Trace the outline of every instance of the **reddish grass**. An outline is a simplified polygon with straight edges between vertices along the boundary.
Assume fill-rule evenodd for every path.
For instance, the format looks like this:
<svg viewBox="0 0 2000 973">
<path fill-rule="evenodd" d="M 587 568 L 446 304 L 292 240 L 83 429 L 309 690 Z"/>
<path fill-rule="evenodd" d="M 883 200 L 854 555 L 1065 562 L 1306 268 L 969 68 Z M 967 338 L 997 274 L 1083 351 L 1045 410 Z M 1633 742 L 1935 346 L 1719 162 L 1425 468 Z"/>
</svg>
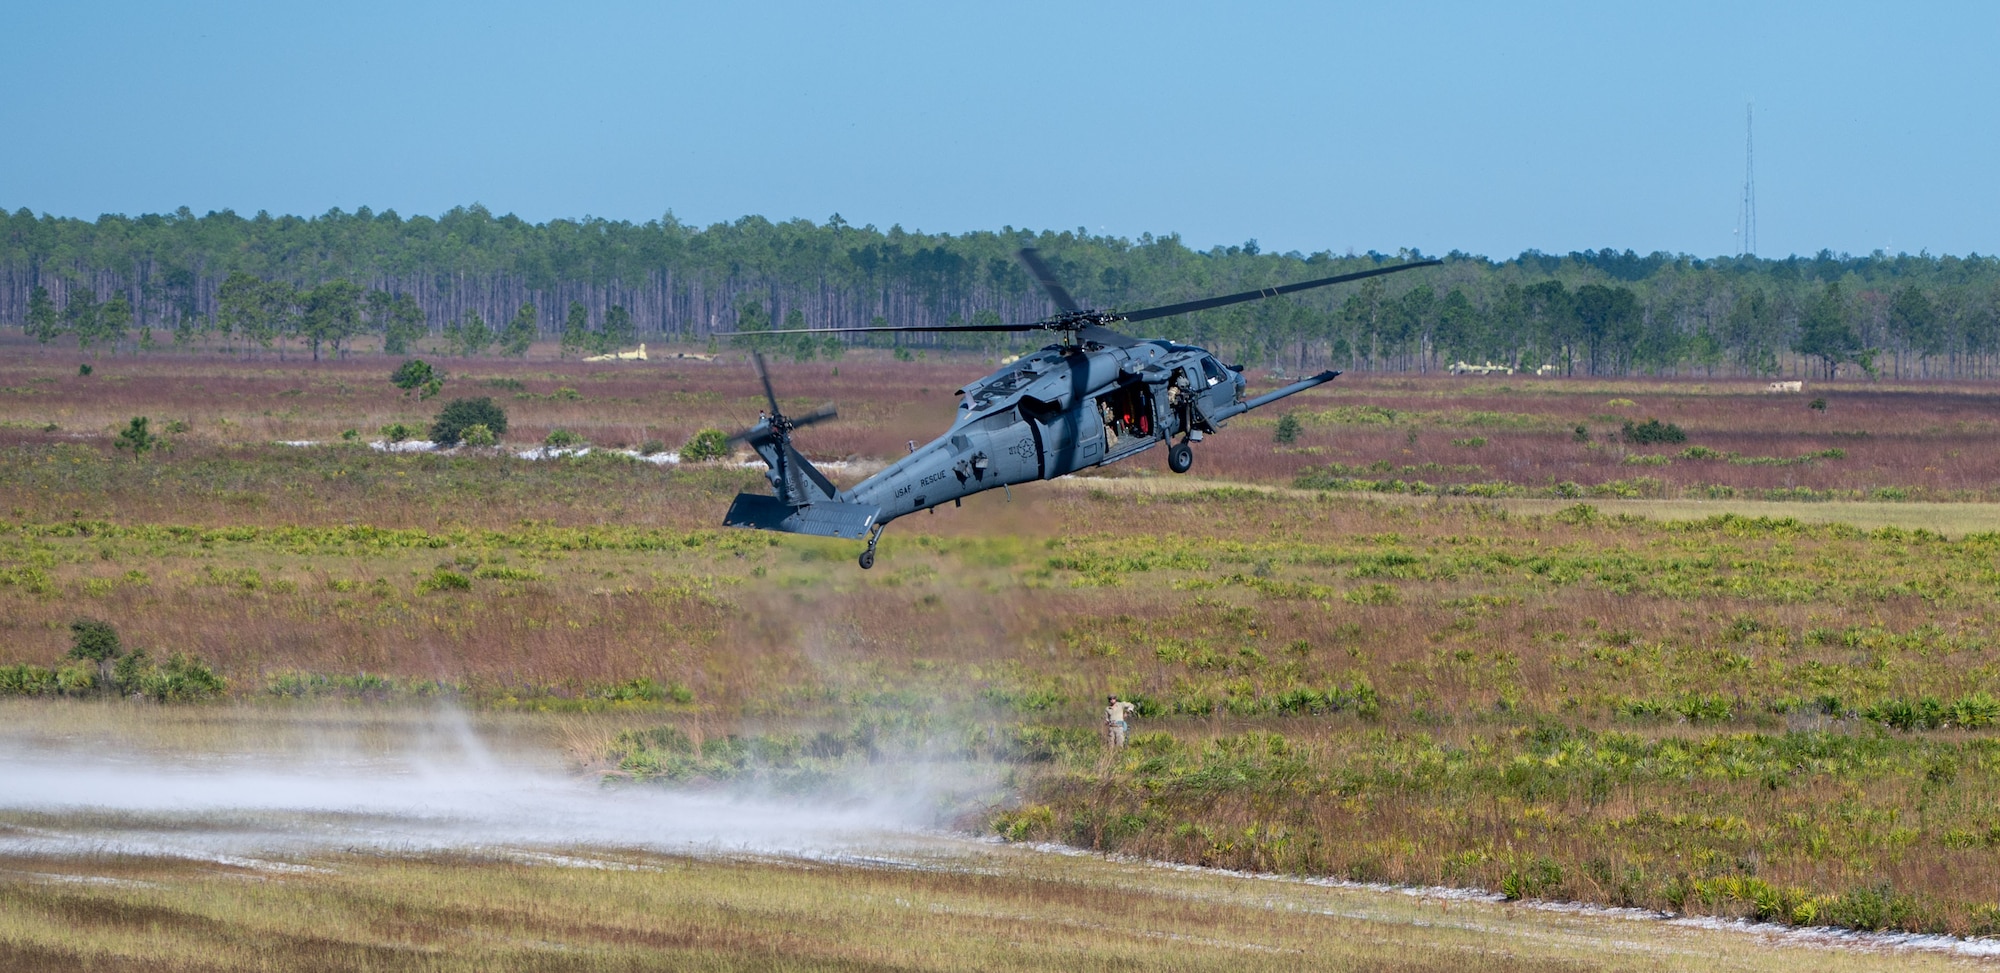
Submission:
<svg viewBox="0 0 2000 973">
<path fill-rule="evenodd" d="M 2000 483 L 2000 449 L 1990 448 L 2000 427 L 2000 390 L 1977 384 L 1819 383 L 1802 395 L 1765 395 L 1758 383 L 1649 380 L 1474 379 L 1350 376 L 1248 417 L 1197 447 L 1197 469 L 1206 476 L 1282 484 L 1312 465 L 1390 463 L 1384 477 L 1444 483 L 1500 482 L 1540 490 L 1568 480 L 1586 487 L 1643 477 L 1658 481 L 1667 496 L 1718 483 L 1743 491 L 1797 488 L 1870 491 L 1892 486 L 1922 496 L 1982 495 Z M 73 358 L 15 344 L 0 356 L 0 446 L 86 439 L 103 443 L 134 414 L 191 422 L 190 443 L 222 444 L 334 439 L 350 428 L 371 439 L 389 422 L 424 431 L 439 404 L 402 397 L 386 380 L 393 361 L 377 357 L 310 363 L 179 356 L 103 359 L 92 377 L 76 376 Z M 531 444 L 562 427 L 604 446 L 635 447 L 651 440 L 675 449 L 701 427 L 739 428 L 752 422 L 764 403 L 755 380 L 741 360 L 634 364 L 446 359 L 442 364 L 453 376 L 444 397 L 491 395 L 510 413 L 509 443 Z M 835 401 L 843 418 L 800 434 L 800 446 L 817 459 L 890 459 L 942 432 L 955 413 L 954 389 L 992 367 L 979 359 L 901 363 L 864 349 L 837 363 L 773 363 L 773 379 L 791 411 Z M 1628 447 L 1614 441 L 1621 421 L 1656 417 L 1685 428 L 1690 444 L 1749 457 L 1790 458 L 1837 447 L 1847 456 L 1782 467 L 1675 458 L 1669 466 L 1628 465 L 1628 455 L 1678 453 L 1683 446 Z M 1366 405 L 1403 414 L 1394 426 L 1312 422 L 1312 414 Z M 1271 443 L 1271 426 L 1285 408 L 1309 417 L 1303 434 L 1290 449 Z M 1164 468 L 1164 452 L 1153 451 L 1102 472 L 1116 476 Z M 1481 412 L 1513 417 L 1533 428 L 1509 428 L 1466 418 Z M 1595 445 L 1576 444 L 1571 429 L 1587 426 Z M 562 388 L 576 389 L 580 400 L 548 398 Z M 1829 400 L 1824 413 L 1805 407 L 1813 396 Z M 1488 442 L 1478 448 L 1451 445 L 1476 436 Z M 1278 381 L 1253 374 L 1255 389 Z M 1608 406 L 1613 398 L 1631 399 L 1634 406 Z"/>
</svg>

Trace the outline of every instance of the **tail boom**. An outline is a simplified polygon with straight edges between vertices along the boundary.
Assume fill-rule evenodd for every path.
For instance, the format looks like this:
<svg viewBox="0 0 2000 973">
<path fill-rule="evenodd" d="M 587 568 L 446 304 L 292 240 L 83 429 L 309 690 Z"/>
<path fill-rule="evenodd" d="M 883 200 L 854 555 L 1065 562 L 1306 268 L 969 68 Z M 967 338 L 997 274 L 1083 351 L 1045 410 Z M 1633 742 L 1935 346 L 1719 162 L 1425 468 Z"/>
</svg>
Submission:
<svg viewBox="0 0 2000 973">
<path fill-rule="evenodd" d="M 726 515 L 725 526 L 850 539 L 862 539 L 878 522 L 881 509 L 875 505 L 824 501 L 795 505 L 787 503 L 776 497 L 754 494 L 739 494 Z"/>
</svg>

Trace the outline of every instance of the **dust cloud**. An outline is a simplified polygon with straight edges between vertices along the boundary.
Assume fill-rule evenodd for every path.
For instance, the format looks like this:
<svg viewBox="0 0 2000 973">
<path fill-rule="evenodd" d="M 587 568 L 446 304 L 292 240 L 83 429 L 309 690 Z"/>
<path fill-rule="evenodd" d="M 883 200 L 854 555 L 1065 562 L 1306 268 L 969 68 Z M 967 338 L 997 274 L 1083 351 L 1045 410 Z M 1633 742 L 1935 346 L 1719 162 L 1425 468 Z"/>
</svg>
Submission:
<svg viewBox="0 0 2000 973">
<path fill-rule="evenodd" d="M 336 728 L 313 728 L 285 745 L 203 749 L 106 746 L 101 739 L 64 739 L 18 731 L 0 731 L 0 855 L 126 854 L 231 860 L 245 856 L 299 857 L 319 851 L 422 852 L 448 850 L 483 852 L 590 847 L 690 853 L 764 854 L 805 857 L 871 854 L 924 843 L 934 804 L 921 776 L 890 776 L 821 793 L 768 794 L 720 787 L 681 788 L 611 782 L 564 770 L 548 751 L 490 749 L 459 714 L 447 711 L 405 730 L 401 747 L 366 746 Z"/>
</svg>

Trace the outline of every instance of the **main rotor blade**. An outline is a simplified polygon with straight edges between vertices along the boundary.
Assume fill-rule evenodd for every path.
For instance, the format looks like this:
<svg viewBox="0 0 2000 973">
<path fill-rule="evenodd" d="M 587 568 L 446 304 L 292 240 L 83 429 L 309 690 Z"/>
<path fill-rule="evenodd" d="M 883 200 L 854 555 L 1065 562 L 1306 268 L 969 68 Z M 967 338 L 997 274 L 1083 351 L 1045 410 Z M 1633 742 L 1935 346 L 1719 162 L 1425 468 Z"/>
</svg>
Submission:
<svg viewBox="0 0 2000 973">
<path fill-rule="evenodd" d="M 828 403 L 806 414 L 790 420 L 792 428 L 799 428 L 837 417 L 837 410 L 833 403 Z"/>
<path fill-rule="evenodd" d="M 1098 325 L 1086 325 L 1078 330 L 1079 338 L 1109 347 L 1132 347 L 1142 342 L 1137 339 Z"/>
<path fill-rule="evenodd" d="M 1441 260 L 1426 260 L 1373 269 L 1331 277 L 1171 305 L 1127 312 L 1104 312 L 1099 319 L 1131 321 L 1144 321 L 1244 302 L 1441 264 Z M 1060 317 L 1037 322 L 947 326 L 873 326 L 790 329 L 744 332 L 714 332 L 713 337 L 748 337 L 801 334 L 856 333 L 886 333 L 1023 332 L 1041 330 L 1065 330 L 1077 327 L 1073 320 Z M 1084 312 L 1094 316 L 1098 312 Z"/>
<path fill-rule="evenodd" d="M 770 406 L 772 416 L 779 416 L 781 412 L 773 388 L 764 359 L 760 352 L 752 351 L 752 361 Z"/>
<path fill-rule="evenodd" d="M 1128 321 L 1143 321 L 1203 310 L 1305 290 L 1441 264 L 1441 260 L 1427 260 L 1374 269 L 1315 280 L 1154 308 L 1118 313 L 1118 317 Z"/>
<path fill-rule="evenodd" d="M 1017 255 L 1060 310 L 1067 312 L 1079 311 L 1079 306 L 1063 286 L 1056 279 L 1052 272 L 1041 258 L 1035 248 L 1021 248 Z"/>
<path fill-rule="evenodd" d="M 1051 326 L 1047 321 L 1015 324 L 941 326 L 875 326 L 837 327 L 745 332 L 714 332 L 713 337 L 732 337 L 801 334 L 888 332 L 903 333 L 924 332 L 1020 332 L 1046 329 Z"/>
</svg>

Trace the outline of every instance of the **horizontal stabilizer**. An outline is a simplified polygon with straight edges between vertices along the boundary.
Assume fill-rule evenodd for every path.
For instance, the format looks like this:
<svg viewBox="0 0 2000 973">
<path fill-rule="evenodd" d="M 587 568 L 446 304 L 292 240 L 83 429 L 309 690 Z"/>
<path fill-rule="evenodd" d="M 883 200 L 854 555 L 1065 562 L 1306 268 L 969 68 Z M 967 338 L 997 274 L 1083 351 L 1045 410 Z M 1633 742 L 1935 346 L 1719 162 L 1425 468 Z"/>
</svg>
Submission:
<svg viewBox="0 0 2000 973">
<path fill-rule="evenodd" d="M 880 506 L 823 501 L 795 506 L 771 496 L 739 493 L 725 518 L 725 526 L 832 537 L 861 538 L 875 525 L 880 513 Z"/>
<path fill-rule="evenodd" d="M 1260 396 L 1217 410 L 1208 417 L 1213 421 L 1220 421 L 1263 406 L 1330 381 L 1342 373 L 1335 371 L 1324 371 L 1312 377 L 1296 382 Z"/>
</svg>

